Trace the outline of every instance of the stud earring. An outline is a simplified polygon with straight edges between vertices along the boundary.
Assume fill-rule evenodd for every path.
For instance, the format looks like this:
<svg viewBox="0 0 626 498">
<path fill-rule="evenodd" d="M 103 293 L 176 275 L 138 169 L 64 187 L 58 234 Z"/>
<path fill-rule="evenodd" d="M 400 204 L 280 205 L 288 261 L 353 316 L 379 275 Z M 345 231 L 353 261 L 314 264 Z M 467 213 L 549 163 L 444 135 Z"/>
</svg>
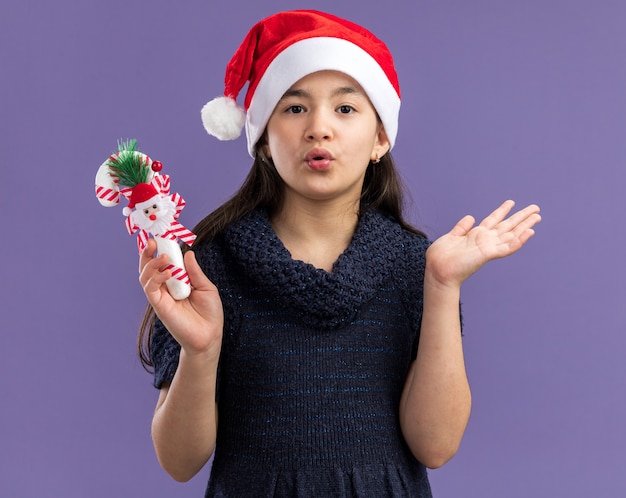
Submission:
<svg viewBox="0 0 626 498">
<path fill-rule="evenodd" d="M 378 164 L 380 162 L 380 158 L 378 153 L 376 153 L 376 157 L 375 160 L 371 161 L 375 164 Z"/>
</svg>

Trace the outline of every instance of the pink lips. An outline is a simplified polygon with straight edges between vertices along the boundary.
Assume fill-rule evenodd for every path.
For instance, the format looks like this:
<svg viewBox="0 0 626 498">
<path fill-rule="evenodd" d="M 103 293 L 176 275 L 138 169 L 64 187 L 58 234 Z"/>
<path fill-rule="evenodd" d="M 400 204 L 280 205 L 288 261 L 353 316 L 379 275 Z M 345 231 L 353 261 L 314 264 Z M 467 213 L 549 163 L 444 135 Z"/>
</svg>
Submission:
<svg viewBox="0 0 626 498">
<path fill-rule="evenodd" d="M 315 148 L 308 152 L 305 157 L 305 160 L 310 168 L 314 170 L 321 171 L 328 169 L 333 158 L 330 153 L 326 150 L 321 148 Z"/>
</svg>

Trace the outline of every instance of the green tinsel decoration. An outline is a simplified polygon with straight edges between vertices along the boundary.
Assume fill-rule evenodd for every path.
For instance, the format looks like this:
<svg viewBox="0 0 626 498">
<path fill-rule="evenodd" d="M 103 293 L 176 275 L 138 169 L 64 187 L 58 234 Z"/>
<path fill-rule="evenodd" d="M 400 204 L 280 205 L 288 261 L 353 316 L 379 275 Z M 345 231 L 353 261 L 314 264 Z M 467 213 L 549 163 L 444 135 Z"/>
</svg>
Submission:
<svg viewBox="0 0 626 498">
<path fill-rule="evenodd" d="M 120 184 L 126 187 L 133 187 L 140 183 L 149 183 L 150 170 L 149 166 L 145 164 L 136 149 L 137 143 L 137 139 L 131 139 L 126 141 L 118 141 L 118 153 L 115 161 L 109 159 L 107 164 L 112 173 L 118 177 Z"/>
</svg>

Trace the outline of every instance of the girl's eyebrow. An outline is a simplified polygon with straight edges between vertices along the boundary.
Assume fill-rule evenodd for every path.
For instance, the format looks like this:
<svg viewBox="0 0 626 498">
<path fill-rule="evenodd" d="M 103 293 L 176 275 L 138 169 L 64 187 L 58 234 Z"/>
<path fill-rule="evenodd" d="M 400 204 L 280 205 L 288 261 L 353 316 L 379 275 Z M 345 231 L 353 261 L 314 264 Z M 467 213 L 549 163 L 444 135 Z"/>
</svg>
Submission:
<svg viewBox="0 0 626 498">
<path fill-rule="evenodd" d="M 301 89 L 290 89 L 285 92 L 281 98 L 281 100 L 291 97 L 310 98 L 310 94 L 306 91 Z"/>
<path fill-rule="evenodd" d="M 297 89 L 291 89 L 286 91 L 281 98 L 281 100 L 286 99 L 291 97 L 306 98 L 311 98 L 311 94 L 305 90 L 295 88 Z M 362 95 L 363 93 L 355 87 L 349 86 L 341 87 L 334 90 L 331 96 L 334 97 L 343 95 L 354 94 Z"/>
<path fill-rule="evenodd" d="M 356 88 L 351 86 L 347 86 L 345 87 L 341 87 L 336 89 L 333 93 L 333 97 L 338 96 L 351 94 L 358 95 L 362 95 L 362 92 Z"/>
</svg>

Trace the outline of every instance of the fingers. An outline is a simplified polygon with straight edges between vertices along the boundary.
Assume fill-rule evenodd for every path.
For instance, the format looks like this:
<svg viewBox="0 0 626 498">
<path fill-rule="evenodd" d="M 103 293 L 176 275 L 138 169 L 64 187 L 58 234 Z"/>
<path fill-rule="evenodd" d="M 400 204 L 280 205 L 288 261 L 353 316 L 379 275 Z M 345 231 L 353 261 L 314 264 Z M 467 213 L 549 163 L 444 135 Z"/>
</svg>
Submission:
<svg viewBox="0 0 626 498">
<path fill-rule="evenodd" d="M 539 216 L 540 211 L 539 206 L 532 204 L 519 211 L 512 215 L 509 219 L 513 226 L 517 226 L 523 223 L 532 218 L 536 223 L 537 221 L 534 215 Z"/>
<path fill-rule="evenodd" d="M 508 200 L 503 203 L 480 223 L 480 226 L 489 229 L 495 228 L 498 224 L 502 222 L 511 211 L 515 204 L 514 200 Z"/>
<path fill-rule="evenodd" d="M 532 205 L 517 213 L 512 221 L 514 225 L 514 232 L 520 233 L 533 228 L 533 227 L 542 220 L 541 216 L 539 213 L 539 206 Z"/>
<path fill-rule="evenodd" d="M 539 206 L 532 204 L 516 212 L 508 218 L 505 218 L 511 211 L 515 204 L 513 200 L 507 200 L 486 218 L 481 222 L 480 226 L 490 229 L 495 229 L 501 234 L 508 232 L 513 232 L 518 235 L 527 229 L 531 228 L 541 220 Z"/>
<path fill-rule="evenodd" d="M 534 234 L 533 227 L 542 220 L 539 211 L 539 207 L 535 205 L 531 205 L 514 214 L 513 216 L 501 224 L 499 228 L 499 232 L 501 235 L 508 233 L 512 234 L 513 238 L 517 240 L 520 247 L 526 243 Z"/>
<path fill-rule="evenodd" d="M 535 235 L 535 231 L 532 229 L 527 229 L 519 235 L 518 238 L 521 247 L 522 246 L 531 238 L 531 237 Z"/>
<path fill-rule="evenodd" d="M 453 228 L 450 232 L 451 235 L 458 236 L 463 236 L 467 234 L 473 227 L 475 223 L 475 219 L 471 215 L 467 215 L 461 219 Z"/>
<path fill-rule="evenodd" d="M 183 255 L 185 267 L 190 279 L 192 287 L 199 290 L 207 289 L 213 286 L 202 270 L 197 261 L 194 252 L 189 250 Z"/>
<path fill-rule="evenodd" d="M 156 250 L 156 244 L 153 239 L 149 239 L 145 248 L 140 257 L 139 274 L 139 281 L 149 301 L 153 306 L 159 301 L 161 293 L 161 288 L 166 281 L 171 277 L 171 272 L 167 270 L 162 270 L 166 265 L 169 259 L 167 254 L 160 254 L 155 257 L 154 254 Z"/>
<path fill-rule="evenodd" d="M 507 200 L 480 222 L 479 226 L 488 229 L 495 229 L 501 234 L 512 231 L 519 234 L 532 227 L 541 220 L 539 206 L 532 204 L 516 212 L 508 218 L 507 217 L 515 205 L 514 200 Z M 468 233 L 474 227 L 475 219 L 468 214 L 457 223 L 450 233 L 457 236 L 462 236 Z"/>
<path fill-rule="evenodd" d="M 154 254 L 156 250 L 156 243 L 153 238 L 149 238 L 147 242 L 146 246 L 140 255 L 139 262 L 139 271 L 140 275 L 145 266 L 150 260 L 154 259 Z"/>
<path fill-rule="evenodd" d="M 504 243 L 508 245 L 511 254 L 521 248 L 535 233 L 533 227 L 542 220 L 539 213 L 540 209 L 537 205 L 530 205 L 525 208 L 512 215 L 509 219 L 502 222 L 498 228 L 500 240 Z"/>
</svg>

